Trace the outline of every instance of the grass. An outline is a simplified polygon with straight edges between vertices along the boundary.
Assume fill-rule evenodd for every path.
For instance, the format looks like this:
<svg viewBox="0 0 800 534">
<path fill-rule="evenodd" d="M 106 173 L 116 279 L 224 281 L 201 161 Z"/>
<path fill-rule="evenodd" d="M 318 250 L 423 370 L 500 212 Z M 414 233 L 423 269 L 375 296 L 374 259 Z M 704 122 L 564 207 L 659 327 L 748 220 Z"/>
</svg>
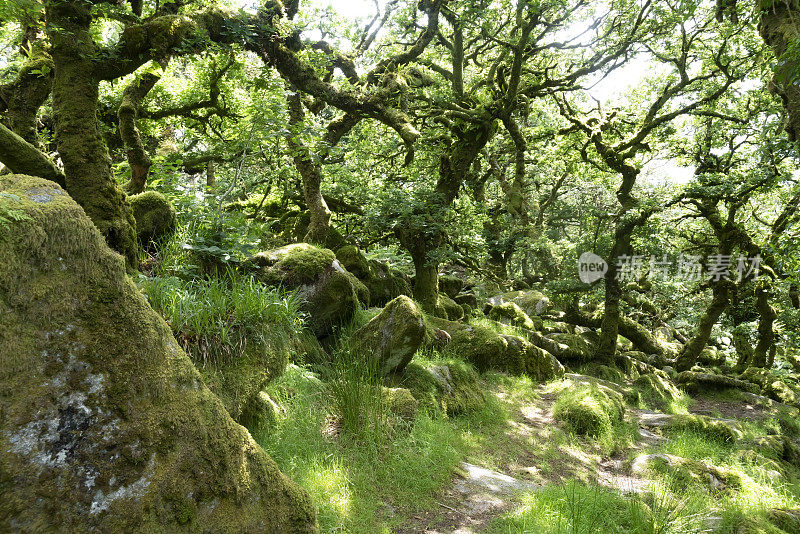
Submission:
<svg viewBox="0 0 800 534">
<path fill-rule="evenodd" d="M 420 413 L 410 431 L 393 434 L 392 439 L 375 442 L 359 439 L 372 434 L 369 430 L 350 429 L 356 432 L 348 437 L 330 434 L 330 407 L 338 404 L 334 397 L 338 394 L 307 368 L 290 365 L 285 374 L 268 387 L 268 392 L 285 410 L 274 429 L 255 433 L 255 438 L 274 459 L 285 473 L 309 491 L 316 504 L 322 532 L 382 532 L 400 524 L 405 512 L 432 505 L 435 493 L 449 481 L 450 477 L 470 447 L 462 429 L 455 421 Z"/>
<path fill-rule="evenodd" d="M 690 532 L 697 532 L 696 528 L 701 524 L 703 515 L 694 511 L 696 504 L 691 497 L 677 497 L 664 486 L 656 484 L 651 492 L 642 494 L 624 493 L 595 484 L 578 482 L 573 480 L 563 485 L 545 487 L 541 491 L 525 495 L 521 505 L 511 512 L 492 522 L 487 532 L 492 533 L 569 534 L 615 533 L 636 534 L 674 534 Z"/>
<path fill-rule="evenodd" d="M 214 365 L 241 356 L 247 343 L 266 343 L 273 346 L 277 343 L 288 343 L 290 336 L 299 332 L 302 327 L 302 318 L 299 311 L 299 302 L 290 294 L 277 289 L 267 287 L 248 276 L 239 275 L 229 270 L 225 276 L 185 281 L 176 277 L 141 277 L 140 286 L 152 307 L 162 315 L 171 327 L 176 338 L 197 363 Z"/>
</svg>

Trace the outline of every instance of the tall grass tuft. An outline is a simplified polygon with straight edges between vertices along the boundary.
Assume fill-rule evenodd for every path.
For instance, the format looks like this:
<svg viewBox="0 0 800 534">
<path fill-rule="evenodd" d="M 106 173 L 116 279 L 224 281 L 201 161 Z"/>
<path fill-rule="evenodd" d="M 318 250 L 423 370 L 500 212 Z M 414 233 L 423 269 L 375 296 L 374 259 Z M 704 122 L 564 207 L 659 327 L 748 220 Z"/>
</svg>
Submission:
<svg viewBox="0 0 800 534">
<path fill-rule="evenodd" d="M 202 280 L 185 281 L 175 277 L 142 278 L 140 284 L 151 306 L 162 314 L 172 329 L 176 338 L 197 363 L 205 365 L 217 365 L 230 361 L 242 355 L 248 343 L 277 344 L 289 344 L 290 336 L 302 329 L 302 319 L 298 301 L 293 294 L 265 286 L 249 276 L 244 276 L 230 270 L 223 276 Z"/>
<path fill-rule="evenodd" d="M 332 352 L 330 363 L 324 371 L 324 377 L 327 381 L 331 399 L 332 415 L 345 439 L 353 439 L 359 442 L 380 447 L 389 429 L 386 419 L 386 408 L 382 391 L 382 378 L 379 371 L 377 360 L 355 350 L 350 340 L 354 331 L 369 319 L 368 315 L 360 309 L 350 324 L 343 326 L 339 333 L 339 341 Z"/>
</svg>

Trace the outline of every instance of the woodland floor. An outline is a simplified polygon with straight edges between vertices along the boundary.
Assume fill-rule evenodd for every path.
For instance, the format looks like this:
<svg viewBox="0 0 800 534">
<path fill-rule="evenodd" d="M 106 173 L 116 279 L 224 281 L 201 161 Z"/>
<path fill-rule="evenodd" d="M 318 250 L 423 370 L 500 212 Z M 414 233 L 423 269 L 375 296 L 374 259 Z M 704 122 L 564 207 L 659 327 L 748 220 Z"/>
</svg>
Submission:
<svg viewBox="0 0 800 534">
<path fill-rule="evenodd" d="M 560 425 L 553 417 L 553 404 L 556 396 L 547 384 L 539 386 L 525 399 L 513 397 L 502 385 L 494 384 L 490 391 L 502 404 L 510 416 L 496 431 L 486 436 L 480 450 L 469 454 L 459 473 L 453 475 L 450 485 L 436 497 L 436 507 L 411 512 L 402 527 L 392 530 L 397 533 L 454 534 L 511 531 L 492 527 L 493 521 L 521 506 L 526 492 L 535 492 L 546 486 L 560 485 L 576 480 L 608 487 L 623 493 L 648 491 L 653 481 L 631 472 L 629 458 L 663 443 L 669 439 L 649 430 L 647 422 L 649 418 L 670 415 L 649 410 L 629 409 L 628 420 L 638 426 L 639 440 L 626 449 L 606 455 L 593 441 L 572 436 L 568 440 L 554 439 L 554 433 L 561 435 Z M 759 405 L 743 403 L 739 399 L 702 395 L 693 398 L 687 412 L 724 419 L 759 421 L 769 417 L 770 413 Z M 467 472 L 472 462 L 491 472 L 478 474 Z M 708 510 L 709 521 L 715 521 L 714 510 Z"/>
</svg>

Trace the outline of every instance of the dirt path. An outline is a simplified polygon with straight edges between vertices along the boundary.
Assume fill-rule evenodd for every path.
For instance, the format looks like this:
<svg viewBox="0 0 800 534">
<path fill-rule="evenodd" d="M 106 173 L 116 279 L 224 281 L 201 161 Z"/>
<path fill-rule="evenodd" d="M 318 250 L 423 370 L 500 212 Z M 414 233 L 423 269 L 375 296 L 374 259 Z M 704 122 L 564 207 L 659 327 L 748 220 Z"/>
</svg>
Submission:
<svg viewBox="0 0 800 534">
<path fill-rule="evenodd" d="M 461 473 L 453 475 L 451 484 L 436 498 L 437 508 L 414 514 L 408 525 L 394 531 L 400 533 L 453 534 L 477 533 L 485 530 L 492 520 L 519 505 L 521 493 L 535 491 L 548 484 L 562 484 L 570 480 L 593 482 L 624 492 L 646 492 L 650 486 L 649 480 L 630 470 L 629 451 L 610 457 L 603 455 L 594 442 L 571 437 L 567 440 L 552 412 L 555 395 L 547 392 L 547 385 L 536 388 L 531 401 L 515 403 L 501 387 L 491 391 L 506 409 L 507 417 L 501 432 L 487 443 L 486 456 L 468 459 L 462 466 Z M 758 420 L 769 416 L 771 407 L 761 397 L 743 401 L 713 397 L 700 396 L 694 400 L 689 412 L 728 421 L 739 420 Z M 639 439 L 634 446 L 634 451 L 662 443 L 667 439 L 658 432 L 660 425 L 671 417 L 667 414 L 647 410 L 629 409 L 629 418 L 638 425 Z M 491 469 L 477 465 L 483 462 L 493 464 Z M 587 378 L 575 375 L 573 380 L 583 380 Z"/>
</svg>

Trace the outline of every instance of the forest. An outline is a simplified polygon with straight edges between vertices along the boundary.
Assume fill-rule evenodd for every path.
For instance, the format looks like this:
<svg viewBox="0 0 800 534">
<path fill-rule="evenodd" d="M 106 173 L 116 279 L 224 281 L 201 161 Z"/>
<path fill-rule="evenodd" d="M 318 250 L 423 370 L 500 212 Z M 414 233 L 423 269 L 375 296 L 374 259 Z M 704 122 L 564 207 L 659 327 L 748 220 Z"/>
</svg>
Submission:
<svg viewBox="0 0 800 534">
<path fill-rule="evenodd" d="M 663 534 L 687 533 L 798 534 L 800 524 L 800 0 L 1 0 L 0 5 L 0 532 L 137 532 Z"/>
</svg>

